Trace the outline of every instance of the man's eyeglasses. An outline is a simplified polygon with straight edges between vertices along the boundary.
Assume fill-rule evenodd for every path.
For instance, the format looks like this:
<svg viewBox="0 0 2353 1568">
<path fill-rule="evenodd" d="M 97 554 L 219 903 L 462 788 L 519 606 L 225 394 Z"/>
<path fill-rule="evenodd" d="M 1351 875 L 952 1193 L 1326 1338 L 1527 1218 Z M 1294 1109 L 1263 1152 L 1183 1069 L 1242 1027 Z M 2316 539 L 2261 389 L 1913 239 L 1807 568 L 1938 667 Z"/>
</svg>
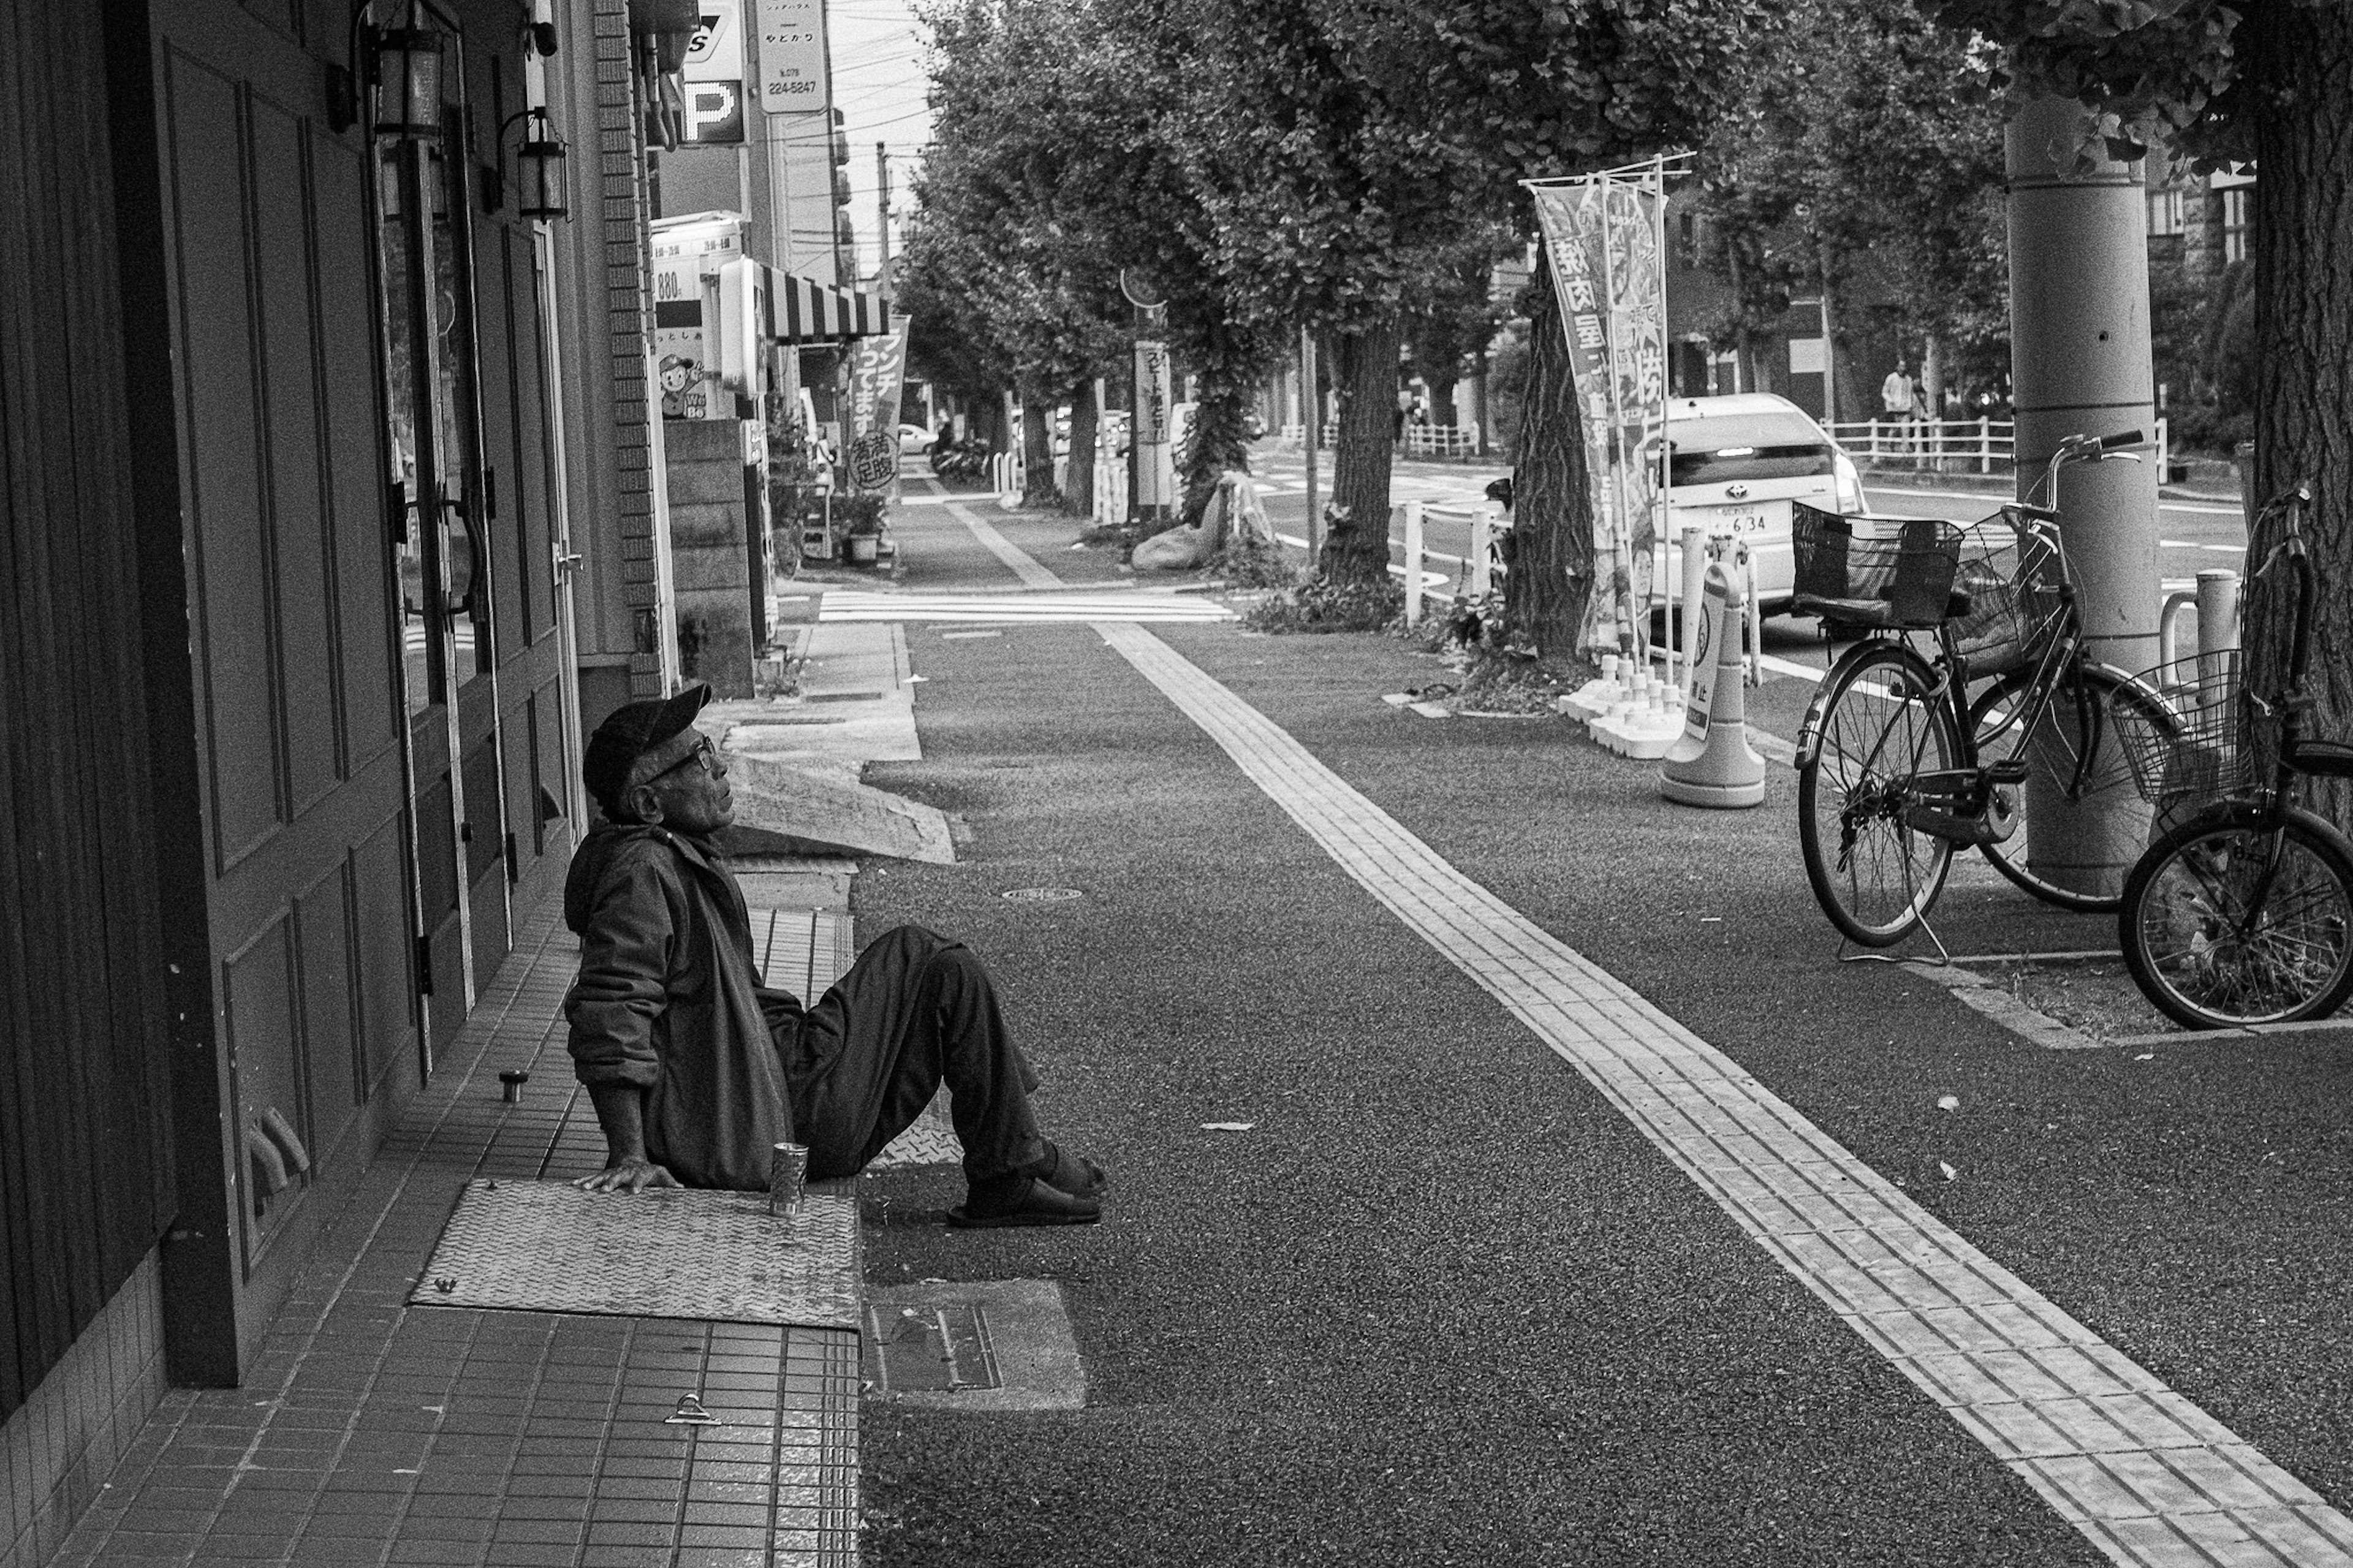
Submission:
<svg viewBox="0 0 2353 1568">
<path fill-rule="evenodd" d="M 714 746 L 708 737 L 703 737 L 678 762 L 648 778 L 645 783 L 651 784 L 691 764 L 699 765 L 706 775 L 716 776 L 719 772 L 719 764 Z"/>
</svg>

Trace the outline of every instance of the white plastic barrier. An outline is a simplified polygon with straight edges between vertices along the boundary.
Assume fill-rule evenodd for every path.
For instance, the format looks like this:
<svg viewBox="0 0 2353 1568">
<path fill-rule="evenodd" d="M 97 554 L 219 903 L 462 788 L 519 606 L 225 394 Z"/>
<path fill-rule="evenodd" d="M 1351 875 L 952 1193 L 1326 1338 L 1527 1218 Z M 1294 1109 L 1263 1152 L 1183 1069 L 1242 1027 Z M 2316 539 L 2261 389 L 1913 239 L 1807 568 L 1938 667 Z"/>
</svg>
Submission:
<svg viewBox="0 0 2353 1568">
<path fill-rule="evenodd" d="M 1024 489 L 1023 472 L 1019 457 L 1011 453 L 1000 453 L 990 457 L 990 485 L 997 495 L 999 508 L 1009 509 L 1018 505 Z"/>
<path fill-rule="evenodd" d="M 1124 460 L 1098 460 L 1093 470 L 1093 521 L 1100 525 L 1115 526 L 1126 521 L 1128 515 L 1129 475 Z"/>
<path fill-rule="evenodd" d="M 1479 430 L 1475 423 L 1458 426 L 1409 425 L 1405 431 L 1405 448 L 1408 457 L 1467 457 L 1476 455 L 1479 446 Z"/>
<path fill-rule="evenodd" d="M 2184 657 L 2179 650 L 2179 618 L 2180 610 L 2195 607 L 2198 615 L 2197 650 L 2200 656 L 2216 656 L 2239 646 L 2239 573 L 2229 569 L 2208 569 L 2198 572 L 2195 592 L 2174 592 L 2164 600 L 2158 627 L 2158 664 L 2169 667 Z"/>
</svg>

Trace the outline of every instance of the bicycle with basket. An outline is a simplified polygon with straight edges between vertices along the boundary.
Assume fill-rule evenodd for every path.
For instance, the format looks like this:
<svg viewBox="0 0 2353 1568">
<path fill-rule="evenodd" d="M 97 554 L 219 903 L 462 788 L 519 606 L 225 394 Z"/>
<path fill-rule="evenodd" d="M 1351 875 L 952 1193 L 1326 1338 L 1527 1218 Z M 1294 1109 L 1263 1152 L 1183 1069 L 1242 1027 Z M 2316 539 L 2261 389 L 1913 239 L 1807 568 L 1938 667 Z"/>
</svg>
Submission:
<svg viewBox="0 0 2353 1568">
<path fill-rule="evenodd" d="M 2057 830 L 2031 860 L 2028 781 L 2035 774 L 2034 807 L 2052 821 L 2089 805 L 2116 830 L 2145 836 L 2155 811 L 2140 795 L 2118 731 L 2128 721 L 2141 733 L 2170 734 L 2178 725 L 2166 700 L 2131 674 L 2093 659 L 2087 647 L 2057 509 L 2040 498 L 2055 496 L 2060 468 L 2078 461 L 2139 460 L 2124 449 L 2144 444 L 2138 433 L 2063 440 L 2031 496 L 1978 522 L 1841 517 L 1798 505 L 1793 527 L 1798 604 L 1833 627 L 1862 635 L 1826 676 L 1804 721 L 1798 743 L 1799 837 L 1810 883 L 1826 914 L 1848 940 L 1872 949 L 1893 945 L 1922 928 L 1945 886 L 1956 848 L 1977 847 L 2006 878 L 2040 899 L 2079 912 L 2115 911 L 2124 900 L 2124 876 L 2097 863 L 2064 864 Z"/>
<path fill-rule="evenodd" d="M 2353 744 L 2312 739 L 2304 732 L 2316 702 L 2308 683 L 2316 580 L 2300 526 L 2311 490 L 2300 483 L 2262 509 L 2250 531 L 2249 560 L 2261 560 L 2257 581 L 2285 563 L 2294 579 L 2284 668 L 2276 677 L 2252 670 L 2238 648 L 2206 654 L 2148 671 L 2142 680 L 2166 696 L 2176 722 L 2161 728 L 2126 719 L 2123 736 L 2138 787 L 2158 814 L 2158 833 L 2129 874 L 2119 908 L 2119 939 L 2127 965 L 2142 991 L 2168 1016 L 2192 1029 L 2298 1022 L 2327 1016 L 2353 994 L 2353 844 L 2331 823 L 2295 802 L 2300 777 L 2353 778 Z M 2267 527 L 2281 536 L 2259 557 Z"/>
</svg>

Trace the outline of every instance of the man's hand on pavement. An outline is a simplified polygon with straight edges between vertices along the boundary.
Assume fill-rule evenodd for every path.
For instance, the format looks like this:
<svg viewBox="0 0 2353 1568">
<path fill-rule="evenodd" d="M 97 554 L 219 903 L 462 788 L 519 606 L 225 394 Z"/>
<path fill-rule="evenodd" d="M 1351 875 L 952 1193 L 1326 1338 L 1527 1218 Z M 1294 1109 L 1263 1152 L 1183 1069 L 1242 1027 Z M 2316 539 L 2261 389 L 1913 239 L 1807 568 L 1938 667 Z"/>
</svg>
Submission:
<svg viewBox="0 0 2353 1568">
<path fill-rule="evenodd" d="M 662 1165 L 643 1158 L 623 1158 L 593 1175 L 574 1179 L 569 1184 L 587 1192 L 622 1192 L 634 1194 L 649 1187 L 679 1187 L 682 1184 Z"/>
</svg>

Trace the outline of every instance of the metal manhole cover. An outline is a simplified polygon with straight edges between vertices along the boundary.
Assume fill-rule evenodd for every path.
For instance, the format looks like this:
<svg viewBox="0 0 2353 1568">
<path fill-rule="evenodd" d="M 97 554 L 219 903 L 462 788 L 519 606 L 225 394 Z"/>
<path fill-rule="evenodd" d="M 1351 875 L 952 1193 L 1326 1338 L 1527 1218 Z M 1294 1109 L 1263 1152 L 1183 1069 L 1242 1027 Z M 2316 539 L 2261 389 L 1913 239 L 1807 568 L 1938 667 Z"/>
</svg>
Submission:
<svg viewBox="0 0 2353 1568">
<path fill-rule="evenodd" d="M 871 1303 L 867 1309 L 868 1342 L 874 1352 L 868 1362 L 881 1394 L 997 1389 L 1002 1382 L 987 1317 L 977 1302 L 957 1301 L 923 1309 L 907 1305 L 894 1310 Z"/>
<path fill-rule="evenodd" d="M 1000 897 L 1008 901 L 1025 902 L 1046 902 L 1065 901 L 1081 899 L 1084 896 L 1082 890 L 1069 888 L 1039 887 L 1010 889 L 1003 892 Z"/>
</svg>

